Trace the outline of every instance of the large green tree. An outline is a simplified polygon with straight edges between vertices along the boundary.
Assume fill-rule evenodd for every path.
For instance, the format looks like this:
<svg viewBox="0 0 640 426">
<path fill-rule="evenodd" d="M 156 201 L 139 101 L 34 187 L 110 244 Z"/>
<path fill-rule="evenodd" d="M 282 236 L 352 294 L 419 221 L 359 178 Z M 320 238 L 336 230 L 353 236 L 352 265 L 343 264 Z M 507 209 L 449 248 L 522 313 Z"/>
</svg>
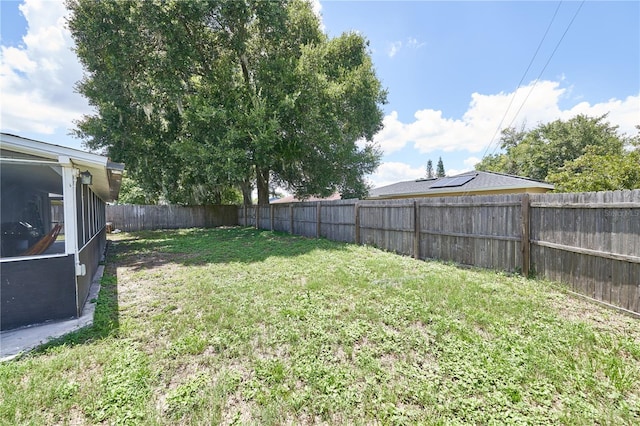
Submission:
<svg viewBox="0 0 640 426">
<path fill-rule="evenodd" d="M 565 192 L 604 191 L 610 190 L 633 189 L 640 188 L 640 148 L 632 151 L 623 151 L 613 154 L 600 154 L 595 147 L 589 147 L 586 153 L 574 160 L 566 163 L 559 171 L 550 173 L 547 180 L 555 185 L 556 191 Z"/>
<path fill-rule="evenodd" d="M 624 148 L 616 152 L 601 152 L 598 147 L 588 146 L 584 154 L 574 160 L 566 162 L 558 171 L 549 173 L 547 179 L 556 186 L 556 191 L 567 192 L 599 191 L 629 189 L 640 189 L 640 133 L 634 137 L 624 139 L 629 142 Z M 636 127 L 640 130 L 640 126 Z"/>
<path fill-rule="evenodd" d="M 566 121 L 558 120 L 545 124 L 541 124 L 529 131 L 522 129 L 509 128 L 502 131 L 501 146 L 503 152 L 485 157 L 476 165 L 476 169 L 525 176 L 538 180 L 554 183 L 557 191 L 588 191 L 637 188 L 639 183 L 635 177 L 640 166 L 638 162 L 638 149 L 632 149 L 637 143 L 637 138 L 619 134 L 617 126 L 611 125 L 607 120 L 607 115 L 592 117 L 579 115 Z"/>
<path fill-rule="evenodd" d="M 141 2 L 69 0 L 67 4 L 72 12 L 69 24 L 86 75 L 77 88 L 95 108 L 96 113 L 79 120 L 77 134 L 93 149 L 105 148 L 114 160 L 125 162 L 131 175 L 146 190 L 171 202 L 196 204 L 218 202 L 230 185 L 243 189 L 245 202 L 249 202 L 252 185 L 257 186 L 259 203 L 268 204 L 270 182 L 280 184 L 300 197 L 329 194 L 337 190 L 345 196 L 361 196 L 368 190 L 362 177 L 376 169 L 381 154 L 371 140 L 381 127 L 383 114 L 380 108 L 387 96 L 374 72 L 366 41 L 360 34 L 348 33 L 330 40 L 320 29 L 320 24 L 307 2 L 299 0 L 278 1 L 234 0 Z"/>
</svg>

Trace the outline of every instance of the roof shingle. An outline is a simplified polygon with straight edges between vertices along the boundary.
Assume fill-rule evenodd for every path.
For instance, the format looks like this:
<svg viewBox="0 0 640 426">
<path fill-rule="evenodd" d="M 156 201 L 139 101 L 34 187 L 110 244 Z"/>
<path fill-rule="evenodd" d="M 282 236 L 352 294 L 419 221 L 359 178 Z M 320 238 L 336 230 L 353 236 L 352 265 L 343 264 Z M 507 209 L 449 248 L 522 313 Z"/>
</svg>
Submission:
<svg viewBox="0 0 640 426">
<path fill-rule="evenodd" d="M 549 184 L 524 177 L 483 171 L 472 171 L 453 176 L 434 179 L 422 179 L 400 182 L 371 190 L 368 198 L 388 198 L 400 196 L 419 196 L 466 192 L 472 193 L 482 191 L 535 188 L 539 188 L 551 190 L 555 187 Z M 451 182 L 451 178 L 461 178 L 464 177 L 471 177 L 471 179 L 462 179 Z M 461 186 L 459 182 L 464 182 Z"/>
</svg>

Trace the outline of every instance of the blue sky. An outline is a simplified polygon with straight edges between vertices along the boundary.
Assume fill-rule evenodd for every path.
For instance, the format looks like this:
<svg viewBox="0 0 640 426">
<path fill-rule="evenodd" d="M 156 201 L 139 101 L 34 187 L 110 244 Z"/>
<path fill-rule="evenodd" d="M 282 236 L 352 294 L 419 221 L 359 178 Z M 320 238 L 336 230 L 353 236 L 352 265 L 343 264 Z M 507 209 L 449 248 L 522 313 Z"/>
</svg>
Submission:
<svg viewBox="0 0 640 426">
<path fill-rule="evenodd" d="M 380 168 L 370 179 L 374 186 L 423 177 L 427 160 L 442 157 L 448 175 L 471 169 L 485 153 L 495 152 L 500 129 L 510 125 L 530 127 L 558 119 L 569 119 L 577 114 L 600 115 L 609 112 L 609 120 L 627 134 L 636 134 L 634 126 L 640 124 L 640 2 L 636 1 L 538 1 L 462 2 L 407 1 L 322 1 L 317 5 L 325 30 L 332 37 L 347 31 L 357 31 L 368 39 L 377 74 L 389 92 L 385 113 L 385 128 L 374 138 L 384 152 Z M 0 85 L 2 96 L 2 130 L 71 147 L 81 147 L 80 142 L 68 136 L 74 120 L 91 111 L 85 99 L 74 93 L 73 86 L 83 74 L 71 49 L 72 41 L 64 27 L 64 5 L 55 1 L 28 0 L 22 1 L 2 1 Z"/>
</svg>

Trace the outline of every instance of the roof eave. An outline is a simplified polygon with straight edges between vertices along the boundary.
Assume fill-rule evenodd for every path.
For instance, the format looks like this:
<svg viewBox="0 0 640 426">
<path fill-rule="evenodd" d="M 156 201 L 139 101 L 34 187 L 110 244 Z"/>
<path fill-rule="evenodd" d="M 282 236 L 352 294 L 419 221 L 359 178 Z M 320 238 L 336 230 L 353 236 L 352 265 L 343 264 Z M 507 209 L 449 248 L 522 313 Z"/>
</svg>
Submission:
<svg viewBox="0 0 640 426">
<path fill-rule="evenodd" d="M 94 177 L 94 182 L 91 186 L 93 190 L 104 202 L 116 201 L 121 185 L 122 174 L 124 170 L 124 164 L 111 162 L 107 157 L 96 154 L 26 138 L 2 132 L 1 136 L 2 148 L 7 150 L 50 159 L 60 164 L 70 164 L 82 171 L 87 169 Z"/>
<path fill-rule="evenodd" d="M 483 188 L 466 189 L 463 187 L 459 187 L 448 189 L 436 189 L 423 192 L 410 192 L 387 194 L 383 194 L 376 196 L 371 196 L 370 199 L 388 199 L 398 197 L 421 197 L 433 195 L 443 195 L 462 192 L 471 194 L 481 192 L 512 190 L 515 192 L 526 192 L 527 189 L 540 188 L 551 190 L 555 189 L 554 185 L 544 183 L 540 183 L 539 185 L 513 186 L 487 187 Z"/>
<path fill-rule="evenodd" d="M 62 157 L 67 157 L 73 160 L 74 164 L 89 166 L 93 166 L 98 165 L 107 167 L 108 158 L 100 155 L 62 146 L 51 144 L 6 133 L 2 133 L 2 142 L 3 148 L 31 155 L 50 158 L 58 161 Z"/>
</svg>

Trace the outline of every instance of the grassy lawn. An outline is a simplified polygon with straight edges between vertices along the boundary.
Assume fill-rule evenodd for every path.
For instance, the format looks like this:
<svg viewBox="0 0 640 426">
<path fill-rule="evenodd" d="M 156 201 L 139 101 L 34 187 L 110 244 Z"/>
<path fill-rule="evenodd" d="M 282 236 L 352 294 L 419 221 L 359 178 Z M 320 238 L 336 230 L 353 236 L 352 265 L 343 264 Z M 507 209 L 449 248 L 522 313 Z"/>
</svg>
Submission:
<svg viewBox="0 0 640 426">
<path fill-rule="evenodd" d="M 417 261 L 370 248 L 241 228 L 225 229 L 166 231 L 113 235 L 94 325 L 17 360 L 0 365 L 0 424 L 343 424 L 514 424 L 639 424 L 640 416 L 640 321 L 565 294 L 551 284 L 493 272 L 463 269 L 441 263 Z"/>
</svg>

